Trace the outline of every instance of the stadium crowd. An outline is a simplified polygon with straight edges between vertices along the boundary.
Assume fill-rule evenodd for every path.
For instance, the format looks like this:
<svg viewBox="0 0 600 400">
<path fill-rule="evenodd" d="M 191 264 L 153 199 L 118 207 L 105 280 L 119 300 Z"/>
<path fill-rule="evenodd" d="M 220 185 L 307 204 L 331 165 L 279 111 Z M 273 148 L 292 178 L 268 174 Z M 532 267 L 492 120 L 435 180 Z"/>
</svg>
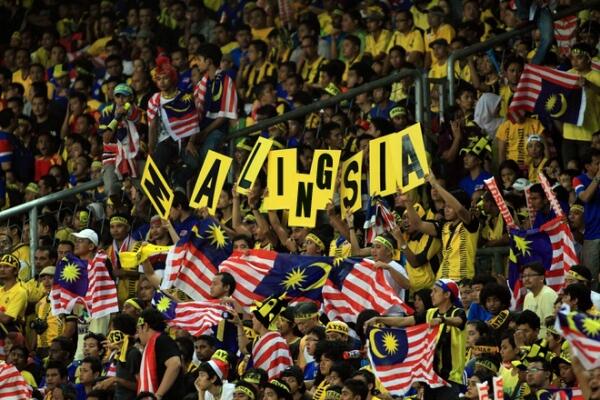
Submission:
<svg viewBox="0 0 600 400">
<path fill-rule="evenodd" d="M 307 0 L 104 1 L 7 0 L 0 3 L 0 146 L 0 202 L 3 210 L 94 179 L 104 182 L 97 188 L 42 207 L 38 221 L 29 221 L 26 214 L 0 222 L 0 358 L 5 364 L 15 366 L 37 399 L 357 400 L 395 399 L 377 378 L 367 356 L 366 332 L 373 326 L 406 327 L 424 323 L 440 327 L 432 369 L 450 385 L 436 388 L 415 381 L 404 399 L 479 399 L 477 384 L 503 377 L 505 399 L 551 399 L 560 388 L 570 398 L 600 399 L 600 368 L 586 370 L 556 326 L 557 312 L 563 304 L 590 317 L 588 336 L 598 338 L 600 249 L 600 10 L 579 11 L 569 39 L 555 37 L 552 14 L 574 1 L 422 0 L 357 1 Z M 275 149 L 297 148 L 297 171 L 310 172 L 315 149 L 341 150 L 342 160 L 369 148 L 369 141 L 406 128 L 415 122 L 414 81 L 409 77 L 314 113 L 278 124 L 228 144 L 227 133 L 341 93 L 403 69 L 424 69 L 432 79 L 446 78 L 448 54 L 527 24 L 531 20 L 537 27 L 533 34 L 514 37 L 500 46 L 456 62 L 456 102 L 446 109 L 439 104 L 439 85 L 431 84 L 430 124 L 423 131 L 432 168 L 424 186 L 377 200 L 368 196 L 368 156 L 363 158 L 363 208 L 342 218 L 338 191 L 312 228 L 288 226 L 286 212 L 267 211 L 261 206 L 266 190 L 266 166 L 247 195 L 239 194 L 234 184 L 226 183 L 213 216 L 206 208 L 194 209 L 189 204 L 196 177 L 209 150 L 233 155 L 231 183 L 236 181 L 258 137 L 273 139 Z M 390 288 L 415 311 L 410 316 L 394 308 L 384 315 L 365 309 L 348 321 L 330 320 L 319 302 L 285 302 L 275 297 L 244 310 L 235 299 L 241 283 L 225 271 L 213 276 L 209 295 L 227 305 L 227 319 L 217 323 L 211 333 L 198 336 L 170 327 L 154 301 L 164 278 L 165 256 L 149 257 L 140 268 L 125 268 L 118 254 L 138 250 L 143 243 L 172 247 L 208 219 L 215 221 L 236 250 L 260 249 L 309 256 L 372 258 L 373 271 L 383 269 Z M 477 257 L 477 249 L 515 245 L 500 206 L 483 181 L 493 176 L 518 228 L 538 229 L 558 215 L 538 177 L 544 173 L 572 234 L 577 264 L 571 265 L 557 291 L 544 281 L 548 266 L 539 261 L 518 265 L 526 295 L 519 306 L 510 305 L 514 298 L 507 284 L 508 256 L 501 271 L 490 268 L 491 260 Z M 578 125 L 531 113 L 509 120 L 509 106 L 526 63 L 576 73 L 585 93 L 583 123 Z M 50 296 L 59 262 L 69 253 L 92 264 L 104 250 L 101 261 L 116 283 L 119 313 L 94 319 L 80 303 L 67 314 L 53 314 Z M 139 184 L 145 161 L 150 155 L 175 192 L 168 220 L 159 218 Z M 365 244 L 376 204 L 387 207 L 396 221 Z M 35 259 L 29 259 L 29 224 L 37 224 Z M 270 351 L 282 352 L 274 367 L 260 358 Z M 170 289 L 173 301 L 190 301 L 185 291 Z M 0 386 L 0 399 L 28 398 L 5 391 Z M 60 279 L 78 280 L 64 268 Z"/>
</svg>

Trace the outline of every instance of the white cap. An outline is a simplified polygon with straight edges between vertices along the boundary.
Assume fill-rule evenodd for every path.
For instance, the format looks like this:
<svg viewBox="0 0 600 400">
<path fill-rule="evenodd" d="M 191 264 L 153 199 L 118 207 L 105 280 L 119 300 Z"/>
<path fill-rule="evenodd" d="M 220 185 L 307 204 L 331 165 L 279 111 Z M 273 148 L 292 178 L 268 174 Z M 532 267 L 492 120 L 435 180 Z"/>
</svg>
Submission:
<svg viewBox="0 0 600 400">
<path fill-rule="evenodd" d="M 98 242 L 99 242 L 97 233 L 91 229 L 84 229 L 80 231 L 81 232 L 71 234 L 76 238 L 87 239 L 96 246 L 98 246 Z"/>
</svg>

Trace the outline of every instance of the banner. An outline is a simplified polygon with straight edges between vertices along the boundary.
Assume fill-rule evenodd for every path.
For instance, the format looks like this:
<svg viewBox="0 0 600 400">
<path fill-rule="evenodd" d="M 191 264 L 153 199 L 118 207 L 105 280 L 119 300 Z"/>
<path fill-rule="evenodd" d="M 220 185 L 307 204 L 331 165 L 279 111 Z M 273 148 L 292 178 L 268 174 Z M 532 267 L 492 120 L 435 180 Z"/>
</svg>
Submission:
<svg viewBox="0 0 600 400">
<path fill-rule="evenodd" d="M 342 169 L 340 187 L 340 205 L 342 218 L 345 220 L 347 213 L 351 213 L 361 209 L 362 205 L 361 188 L 362 162 L 363 152 L 359 150 L 359 152 L 342 163 Z"/>
<path fill-rule="evenodd" d="M 244 195 L 248 194 L 258 175 L 268 155 L 274 141 L 263 137 L 259 137 L 247 159 L 241 172 L 237 182 L 237 192 Z"/>
<path fill-rule="evenodd" d="M 232 158 L 214 151 L 209 150 L 203 164 L 198 177 L 189 203 L 192 208 L 200 208 L 207 207 L 211 215 L 215 215 L 217 204 L 231 164 Z"/>
<path fill-rule="evenodd" d="M 148 156 L 140 183 L 142 189 L 150 201 L 159 216 L 163 219 L 168 219 L 170 209 L 175 195 L 158 168 L 150 156 Z"/>
<path fill-rule="evenodd" d="M 296 197 L 290 205 L 289 204 L 290 210 L 288 220 L 288 225 L 292 227 L 297 226 L 311 228 L 315 227 L 316 223 L 316 217 L 317 211 L 315 207 L 315 187 L 314 176 L 311 174 L 296 174 L 297 193 Z"/>
</svg>

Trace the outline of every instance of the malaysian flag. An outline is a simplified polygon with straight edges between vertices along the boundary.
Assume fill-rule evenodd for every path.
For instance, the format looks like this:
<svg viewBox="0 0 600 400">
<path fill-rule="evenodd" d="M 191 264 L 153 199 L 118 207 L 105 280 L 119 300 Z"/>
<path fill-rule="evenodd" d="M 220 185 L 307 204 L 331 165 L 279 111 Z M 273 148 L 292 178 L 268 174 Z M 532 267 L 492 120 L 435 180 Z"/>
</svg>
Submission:
<svg viewBox="0 0 600 400">
<path fill-rule="evenodd" d="M 576 40 L 576 32 L 578 25 L 578 19 L 577 15 L 571 15 L 566 17 L 559 20 L 554 20 L 554 36 L 556 40 L 560 55 L 569 56 L 571 47 L 575 44 Z"/>
<path fill-rule="evenodd" d="M 221 264 L 220 271 L 232 273 L 237 283 L 236 291 L 233 296 L 239 303 L 246 307 L 250 306 L 255 301 L 260 301 L 269 296 L 279 296 L 285 293 L 287 298 L 292 301 L 307 301 L 320 302 L 322 297 L 322 289 L 328 277 L 334 261 L 332 257 L 296 255 L 265 250 L 251 250 L 247 252 L 236 252 Z"/>
<path fill-rule="evenodd" d="M 252 363 L 255 368 L 263 369 L 267 372 L 269 380 L 277 378 L 284 370 L 293 365 L 293 362 L 290 354 L 289 347 L 286 341 L 278 331 L 271 331 L 259 337 L 252 347 Z"/>
<path fill-rule="evenodd" d="M 422 324 L 411 327 L 403 328 L 383 328 L 373 327 L 367 332 L 368 338 L 367 346 L 369 359 L 374 372 L 384 388 L 394 396 L 403 396 L 411 387 L 412 383 L 419 381 L 425 383 L 434 388 L 446 385 L 445 381 L 434 372 L 433 363 L 438 333 L 440 327 L 427 324 Z"/>
<path fill-rule="evenodd" d="M 210 333 L 213 327 L 223 320 L 223 313 L 228 309 L 217 300 L 197 302 L 185 302 L 179 303 L 173 300 L 160 291 L 156 291 L 152 301 L 154 307 L 163 314 L 166 319 L 169 326 L 187 331 L 193 336 L 198 336 Z"/>
<path fill-rule="evenodd" d="M 510 229 L 509 276 L 509 286 L 513 294 L 512 308 L 516 309 L 521 305 L 526 293 L 521 280 L 521 269 L 523 265 L 533 262 L 540 262 L 546 270 L 545 276 L 547 285 L 558 292 L 564 284 L 564 275 L 570 269 L 570 265 L 578 264 L 578 260 L 575 252 L 571 233 L 568 224 L 564 223 L 562 217 L 558 216 L 536 229 L 527 230 L 515 229 Z"/>
<path fill-rule="evenodd" d="M 147 116 L 150 123 L 157 116 L 164 121 L 163 114 L 169 122 L 163 125 L 172 138 L 177 141 L 200 132 L 198 115 L 192 92 L 178 90 L 174 98 L 167 100 L 161 100 L 161 96 L 160 92 L 154 94 L 148 102 Z"/>
<path fill-rule="evenodd" d="M 385 201 L 379 198 L 370 198 L 370 199 L 367 211 L 367 216 L 364 225 L 365 233 L 365 245 L 371 244 L 375 237 L 391 230 L 396 226 L 396 222 L 394 214 L 389 209 Z"/>
<path fill-rule="evenodd" d="M 585 400 L 581 388 L 564 388 L 558 389 L 550 388 L 546 389 L 552 394 L 551 400 Z"/>
<path fill-rule="evenodd" d="M 57 265 L 55 273 L 53 286 L 50 295 L 53 315 L 66 314 L 71 312 L 76 303 L 84 304 L 92 318 L 99 318 L 119 311 L 118 307 L 116 286 L 106 267 L 107 255 L 100 250 L 90 262 L 78 258 L 71 254 L 64 257 Z"/>
<path fill-rule="evenodd" d="M 32 398 L 32 390 L 15 366 L 2 362 L 0 365 L 0 399 L 22 400 L 27 400 Z"/>
<path fill-rule="evenodd" d="M 555 329 L 568 341 L 573 356 L 579 360 L 585 370 L 591 370 L 600 367 L 600 318 L 584 313 L 570 312 L 568 306 L 562 308 L 557 314 Z"/>
<path fill-rule="evenodd" d="M 165 274 L 167 281 L 171 281 L 174 274 L 174 286 L 181 290 L 193 299 L 199 301 L 211 299 L 210 292 L 211 282 L 218 270 L 218 266 L 231 254 L 232 245 L 217 221 L 208 218 L 202 220 L 198 226 L 197 231 L 193 230 L 177 243 L 175 249 L 171 250 L 167 256 L 167 264 Z"/>
<path fill-rule="evenodd" d="M 580 77 L 576 74 L 560 71 L 552 68 L 536 65 L 526 64 L 509 107 L 508 115 L 511 121 L 516 121 L 519 115 L 523 116 L 527 111 L 536 113 L 563 122 L 574 124 L 579 126 L 583 123 L 586 105 L 585 91 L 578 83 Z"/>
<path fill-rule="evenodd" d="M 365 309 L 373 309 L 382 314 L 394 306 L 399 308 L 409 315 L 414 311 L 397 296 L 387 280 L 383 269 L 374 269 L 372 260 L 366 260 L 346 259 L 332 269 L 322 291 L 325 311 L 330 320 L 338 319 L 348 322 L 354 322 L 358 314 Z"/>
<path fill-rule="evenodd" d="M 231 78 L 222 70 L 217 70 L 214 78 L 210 79 L 206 73 L 195 87 L 194 94 L 195 104 L 201 119 L 203 115 L 211 121 L 218 118 L 237 119 L 237 107 L 238 99 L 235 84 Z M 210 92 L 206 89 L 210 87 Z"/>
</svg>

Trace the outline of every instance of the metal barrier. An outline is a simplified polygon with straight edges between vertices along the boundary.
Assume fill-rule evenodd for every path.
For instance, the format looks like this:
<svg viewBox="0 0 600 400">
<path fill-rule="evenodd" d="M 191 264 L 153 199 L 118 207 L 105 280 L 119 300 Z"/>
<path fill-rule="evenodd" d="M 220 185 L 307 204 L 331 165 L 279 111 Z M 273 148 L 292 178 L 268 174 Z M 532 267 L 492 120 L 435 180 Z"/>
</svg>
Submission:
<svg viewBox="0 0 600 400">
<path fill-rule="evenodd" d="M 0 221 L 28 212 L 29 216 L 30 260 L 32 266 L 35 256 L 35 252 L 37 248 L 37 229 L 38 209 L 48 204 L 65 199 L 82 192 L 95 189 L 102 184 L 102 179 L 98 179 L 83 183 L 73 188 L 66 189 L 16 206 L 0 212 Z"/>
<path fill-rule="evenodd" d="M 490 39 L 484 42 L 475 44 L 471 46 L 452 52 L 447 61 L 447 70 L 448 90 L 449 94 L 448 99 L 450 105 L 454 104 L 455 98 L 455 61 L 491 48 L 499 44 L 503 44 L 513 37 L 520 36 L 532 32 L 536 27 L 535 23 L 531 23 L 525 27 L 501 34 Z M 553 19 L 556 20 L 575 14 L 583 10 L 600 6 L 600 0 L 588 0 L 559 11 L 553 15 Z"/>
</svg>

